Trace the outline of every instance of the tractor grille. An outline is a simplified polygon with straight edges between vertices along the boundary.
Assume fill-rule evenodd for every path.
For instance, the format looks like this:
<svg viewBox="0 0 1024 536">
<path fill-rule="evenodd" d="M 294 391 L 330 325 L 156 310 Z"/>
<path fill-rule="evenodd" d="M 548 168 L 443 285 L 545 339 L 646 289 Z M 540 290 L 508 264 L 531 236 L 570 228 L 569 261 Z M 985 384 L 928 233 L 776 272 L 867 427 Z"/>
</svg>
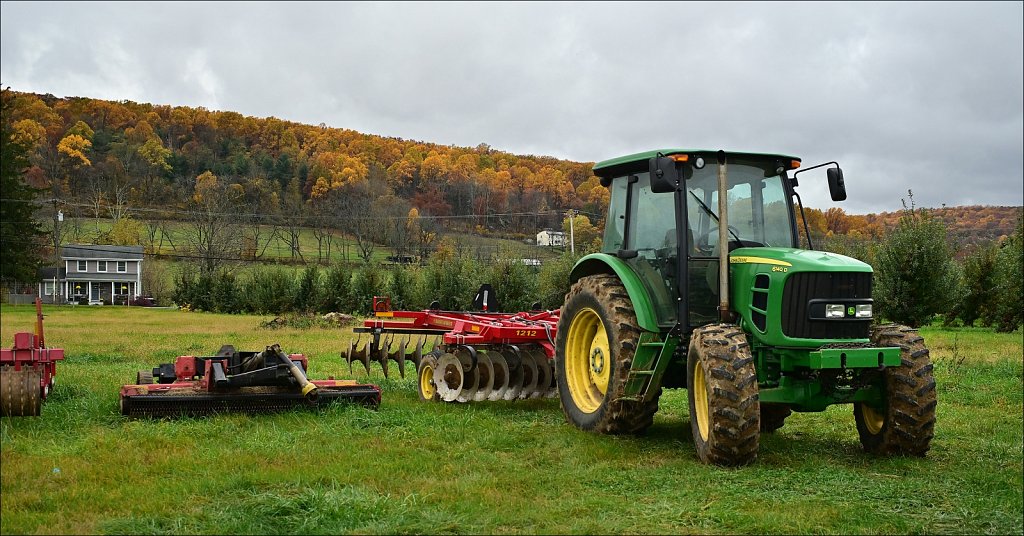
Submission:
<svg viewBox="0 0 1024 536">
<path fill-rule="evenodd" d="M 871 319 L 855 320 L 811 320 L 809 313 L 809 301 L 815 299 L 846 299 L 867 299 L 871 297 L 872 274 L 864 272 L 803 272 L 794 274 L 787 279 L 783 293 L 781 320 L 783 333 L 788 337 L 795 338 L 824 339 L 857 339 L 869 337 Z"/>
</svg>

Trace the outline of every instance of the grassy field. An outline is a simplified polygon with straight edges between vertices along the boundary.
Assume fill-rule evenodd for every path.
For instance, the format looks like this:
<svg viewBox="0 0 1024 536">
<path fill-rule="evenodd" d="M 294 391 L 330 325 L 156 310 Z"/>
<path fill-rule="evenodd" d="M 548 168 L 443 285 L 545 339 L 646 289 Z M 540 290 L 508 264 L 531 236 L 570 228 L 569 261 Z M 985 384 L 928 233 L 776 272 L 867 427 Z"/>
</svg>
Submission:
<svg viewBox="0 0 1024 536">
<path fill-rule="evenodd" d="M 488 259 L 502 248 L 511 248 L 525 256 L 544 259 L 556 256 L 562 249 L 535 246 L 512 240 L 487 237 L 466 233 L 453 233 L 442 231 L 442 236 L 447 236 L 473 254 Z M 186 255 L 183 248 L 187 247 L 186 235 L 188 223 L 169 221 L 156 235 L 158 253 L 172 257 Z M 263 242 L 272 234 L 271 226 L 264 226 L 260 248 L 261 260 L 268 261 L 283 260 L 288 261 L 293 260 L 289 243 L 283 230 L 264 249 Z M 361 262 L 356 240 L 337 231 L 332 231 L 332 241 L 330 261 Z M 312 229 L 302 228 L 298 232 L 299 251 L 304 262 L 315 263 L 318 259 L 318 243 Z M 80 239 L 88 243 L 98 234 L 110 232 L 113 220 L 82 218 L 77 222 L 81 230 Z M 375 263 L 387 262 L 387 257 L 394 254 L 393 249 L 378 245 L 372 250 L 371 261 Z"/>
<path fill-rule="evenodd" d="M 311 356 L 311 377 L 349 376 L 337 353 L 348 341 L 350 329 L 262 329 L 263 318 L 140 309 L 71 307 L 47 309 L 47 341 L 69 355 L 60 367 L 57 387 L 39 417 L 1 420 L 2 480 L 1 533 L 963 533 L 1022 534 L 1022 426 L 1022 336 L 978 329 L 922 330 L 932 350 L 939 393 L 938 422 L 931 453 L 925 458 L 874 458 L 862 453 L 848 405 L 817 414 L 794 414 L 780 432 L 763 437 L 758 463 L 742 469 L 724 469 L 698 464 L 690 436 L 685 391 L 667 391 L 653 427 L 643 437 L 612 437 L 580 432 L 564 422 L 556 400 L 452 405 L 419 403 L 412 377 L 384 379 L 378 367 L 369 378 L 385 391 L 379 411 L 340 405 L 319 413 L 298 411 L 270 416 L 222 416 L 172 421 L 128 421 L 118 415 L 118 386 L 134 379 L 136 371 L 185 353 L 208 353 L 229 342 L 248 350 L 279 342 L 285 350 Z M 0 345 L 9 346 L 15 332 L 32 329 L 33 308 L 4 306 L 0 311 Z"/>
</svg>

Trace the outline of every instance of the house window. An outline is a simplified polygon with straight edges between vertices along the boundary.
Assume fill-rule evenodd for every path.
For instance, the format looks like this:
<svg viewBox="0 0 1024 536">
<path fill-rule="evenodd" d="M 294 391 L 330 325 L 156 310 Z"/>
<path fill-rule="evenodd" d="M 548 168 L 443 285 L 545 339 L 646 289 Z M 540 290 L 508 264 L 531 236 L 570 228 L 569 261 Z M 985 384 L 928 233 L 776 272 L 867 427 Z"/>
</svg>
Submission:
<svg viewBox="0 0 1024 536">
<path fill-rule="evenodd" d="M 80 261 L 77 261 L 77 271 L 80 272 L 86 272 L 87 270 L 87 262 L 82 260 L 78 260 Z"/>
<path fill-rule="evenodd" d="M 44 295 L 49 296 L 54 295 L 55 285 L 53 281 L 44 282 Z"/>
<path fill-rule="evenodd" d="M 106 272 L 107 270 L 107 261 L 97 261 L 97 271 L 100 272 Z"/>
<path fill-rule="evenodd" d="M 126 261 L 117 261 L 117 272 L 123 273 L 127 271 L 127 265 Z"/>
</svg>

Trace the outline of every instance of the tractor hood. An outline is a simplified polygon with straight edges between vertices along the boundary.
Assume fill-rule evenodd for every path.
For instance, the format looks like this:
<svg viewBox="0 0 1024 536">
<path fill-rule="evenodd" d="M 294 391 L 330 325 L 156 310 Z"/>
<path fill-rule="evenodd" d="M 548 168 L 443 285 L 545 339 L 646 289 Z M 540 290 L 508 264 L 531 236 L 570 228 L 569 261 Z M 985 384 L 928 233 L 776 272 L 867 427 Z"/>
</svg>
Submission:
<svg viewBox="0 0 1024 536">
<path fill-rule="evenodd" d="M 859 260 L 839 254 L 820 251 L 791 248 L 765 247 L 752 247 L 734 249 L 730 254 L 730 265 L 747 264 L 767 264 L 786 269 L 781 271 L 850 272 L 873 272 L 871 266 Z"/>
</svg>

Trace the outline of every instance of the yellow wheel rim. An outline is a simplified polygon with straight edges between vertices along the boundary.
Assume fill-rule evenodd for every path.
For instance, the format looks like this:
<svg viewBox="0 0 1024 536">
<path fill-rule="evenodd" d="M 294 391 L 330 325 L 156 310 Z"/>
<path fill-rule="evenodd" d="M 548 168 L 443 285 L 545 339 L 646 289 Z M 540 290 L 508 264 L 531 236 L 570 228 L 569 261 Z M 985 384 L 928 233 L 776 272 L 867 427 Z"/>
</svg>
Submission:
<svg viewBox="0 0 1024 536">
<path fill-rule="evenodd" d="M 695 417 L 698 425 L 698 429 L 702 440 L 707 441 L 709 437 L 710 422 L 709 411 L 709 404 L 704 372 L 702 367 L 699 362 L 694 368 L 693 389 L 693 396 L 696 415 L 691 418 Z"/>
<path fill-rule="evenodd" d="M 430 400 L 434 397 L 436 390 L 432 380 L 434 371 L 433 365 L 424 363 L 421 369 L 419 379 L 419 385 L 421 393 L 424 399 Z"/>
<path fill-rule="evenodd" d="M 573 400 L 577 407 L 584 413 L 592 413 L 598 410 L 603 402 L 609 385 L 612 358 L 607 333 L 600 317 L 593 309 L 584 308 L 573 319 L 569 327 L 565 351 L 565 369 L 567 385 Z"/>
<path fill-rule="evenodd" d="M 875 435 L 879 434 L 884 425 L 884 417 L 883 413 L 876 411 L 868 405 L 863 403 L 860 405 L 861 415 L 866 428 L 870 434 Z"/>
</svg>

